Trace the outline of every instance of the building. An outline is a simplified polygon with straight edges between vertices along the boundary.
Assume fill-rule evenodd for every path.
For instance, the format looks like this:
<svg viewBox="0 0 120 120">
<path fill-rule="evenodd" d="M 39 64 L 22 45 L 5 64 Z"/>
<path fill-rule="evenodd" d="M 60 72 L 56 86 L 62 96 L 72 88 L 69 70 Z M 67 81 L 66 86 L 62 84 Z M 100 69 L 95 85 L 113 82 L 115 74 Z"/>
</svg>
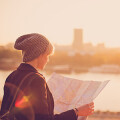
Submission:
<svg viewBox="0 0 120 120">
<path fill-rule="evenodd" d="M 77 53 L 84 55 L 87 54 L 93 55 L 97 52 L 104 52 L 109 49 L 105 47 L 104 43 L 100 43 L 95 46 L 90 42 L 88 43 L 84 43 L 83 38 L 83 29 L 74 29 L 73 35 L 74 37 L 72 45 L 60 45 L 62 46 L 58 45 L 55 45 L 56 52 L 57 51 L 67 52 L 69 56 L 73 56 Z"/>
<path fill-rule="evenodd" d="M 78 50 L 82 50 L 83 48 L 83 29 L 74 29 L 74 37 L 73 44 L 72 45 L 74 49 Z"/>
</svg>

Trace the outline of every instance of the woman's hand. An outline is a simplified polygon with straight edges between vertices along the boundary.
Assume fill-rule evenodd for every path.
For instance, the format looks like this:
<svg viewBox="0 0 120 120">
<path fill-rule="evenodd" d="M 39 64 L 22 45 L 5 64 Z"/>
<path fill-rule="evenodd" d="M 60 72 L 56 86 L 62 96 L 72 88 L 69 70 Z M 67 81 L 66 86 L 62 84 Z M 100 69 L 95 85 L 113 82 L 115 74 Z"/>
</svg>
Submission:
<svg viewBox="0 0 120 120">
<path fill-rule="evenodd" d="M 81 116 L 88 116 L 93 114 L 94 110 L 94 103 L 93 102 L 88 104 L 87 104 L 77 108 L 76 109 L 75 111 L 76 115 Z"/>
</svg>

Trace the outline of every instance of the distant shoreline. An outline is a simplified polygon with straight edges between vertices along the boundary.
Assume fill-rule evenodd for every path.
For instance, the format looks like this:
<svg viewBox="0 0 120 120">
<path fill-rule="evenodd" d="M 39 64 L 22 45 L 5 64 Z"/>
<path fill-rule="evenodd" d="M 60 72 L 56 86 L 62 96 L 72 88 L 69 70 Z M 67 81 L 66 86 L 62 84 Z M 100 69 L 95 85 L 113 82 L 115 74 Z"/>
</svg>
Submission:
<svg viewBox="0 0 120 120">
<path fill-rule="evenodd" d="M 46 69 L 42 71 L 48 74 L 50 74 L 54 72 L 61 74 L 70 74 L 74 73 L 78 74 L 82 73 L 86 73 L 91 72 L 89 73 L 95 73 L 108 74 L 120 74 L 120 72 L 97 72 L 93 71 L 95 72 L 91 71 L 89 71 L 87 68 L 83 70 L 81 69 L 74 70 L 76 69 L 70 70 L 61 69 L 57 70 L 51 69 Z M 17 69 L 17 67 L 7 68 L 9 67 L 1 68 L 0 66 L 0 71 L 6 71 L 4 72 L 9 71 L 13 71 Z"/>
</svg>

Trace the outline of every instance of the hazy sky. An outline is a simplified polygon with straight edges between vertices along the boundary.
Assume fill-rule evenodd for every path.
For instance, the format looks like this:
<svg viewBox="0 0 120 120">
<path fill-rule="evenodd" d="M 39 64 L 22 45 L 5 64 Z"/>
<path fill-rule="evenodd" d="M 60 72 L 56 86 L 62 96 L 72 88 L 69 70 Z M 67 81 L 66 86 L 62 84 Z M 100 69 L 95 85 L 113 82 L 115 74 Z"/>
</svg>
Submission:
<svg viewBox="0 0 120 120">
<path fill-rule="evenodd" d="M 40 33 L 44 35 L 51 41 L 58 44 L 71 44 L 73 40 L 73 29 L 76 28 L 82 28 L 84 31 L 84 42 L 91 42 L 95 45 L 98 43 L 104 42 L 106 46 L 113 47 L 119 46 L 120 48 L 120 0 L 0 0 L 0 44 L 5 44 L 9 42 L 14 42 L 18 36 L 28 33 L 36 33 L 36 32 Z"/>
</svg>

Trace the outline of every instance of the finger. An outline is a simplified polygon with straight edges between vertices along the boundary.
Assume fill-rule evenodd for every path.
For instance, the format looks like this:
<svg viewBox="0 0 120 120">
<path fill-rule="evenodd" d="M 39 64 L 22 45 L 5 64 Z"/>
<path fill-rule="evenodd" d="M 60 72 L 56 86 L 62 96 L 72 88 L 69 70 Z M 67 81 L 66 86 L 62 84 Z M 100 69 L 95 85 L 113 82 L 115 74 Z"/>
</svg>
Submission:
<svg viewBox="0 0 120 120">
<path fill-rule="evenodd" d="M 89 112 L 94 112 L 94 109 L 90 109 L 90 110 L 87 111 Z"/>
<path fill-rule="evenodd" d="M 90 110 L 87 110 L 89 111 L 85 113 L 88 115 L 92 115 L 94 113 L 94 109 Z"/>
<path fill-rule="evenodd" d="M 94 110 L 90 110 L 92 111 L 89 111 L 88 115 L 89 113 L 90 115 L 94 113 Z"/>
<path fill-rule="evenodd" d="M 93 106 L 88 106 L 89 109 L 93 109 L 95 107 Z"/>
<path fill-rule="evenodd" d="M 94 111 L 94 109 L 89 110 L 92 111 Z"/>
<path fill-rule="evenodd" d="M 90 107 L 94 107 L 94 103 L 92 104 L 91 102 L 89 105 Z"/>
<path fill-rule="evenodd" d="M 94 108 L 94 105 L 91 105 L 90 108 Z"/>
<path fill-rule="evenodd" d="M 92 103 L 89 103 L 89 105 L 94 105 L 94 102 L 90 102 Z"/>
</svg>

